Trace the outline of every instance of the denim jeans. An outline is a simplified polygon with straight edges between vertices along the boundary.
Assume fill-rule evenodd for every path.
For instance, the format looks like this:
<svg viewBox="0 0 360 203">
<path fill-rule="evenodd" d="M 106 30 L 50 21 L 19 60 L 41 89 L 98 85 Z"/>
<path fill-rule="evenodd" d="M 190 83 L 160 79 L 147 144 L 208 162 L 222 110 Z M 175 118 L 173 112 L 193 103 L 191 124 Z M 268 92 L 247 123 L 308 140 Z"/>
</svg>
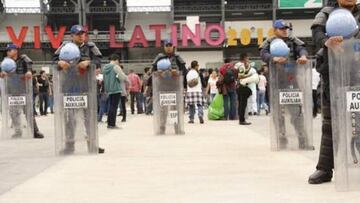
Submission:
<svg viewBox="0 0 360 203">
<path fill-rule="evenodd" d="M 258 113 L 260 113 L 261 109 L 266 109 L 264 110 L 268 111 L 268 106 L 265 101 L 266 91 L 264 90 L 259 90 L 258 93 L 257 101 L 258 107 Z"/>
<path fill-rule="evenodd" d="M 100 97 L 100 108 L 98 116 L 98 120 L 99 122 L 103 120 L 102 119 L 103 116 L 107 111 L 109 103 L 109 99 L 105 97 L 106 96 L 102 94 Z"/>
<path fill-rule="evenodd" d="M 54 113 L 54 107 L 53 109 L 54 105 L 54 96 L 52 95 L 51 94 L 48 98 L 48 102 L 51 113 Z"/>
<path fill-rule="evenodd" d="M 135 110 L 134 104 L 135 106 L 135 99 L 136 101 L 136 105 L 138 114 L 139 113 L 143 113 L 143 109 L 142 104 L 143 104 L 141 100 L 141 93 L 139 92 L 130 92 L 130 99 L 131 113 L 134 114 Z"/>
<path fill-rule="evenodd" d="M 223 95 L 224 101 L 224 118 L 227 119 L 232 120 L 236 119 L 236 104 L 237 100 L 236 98 L 236 94 L 235 90 L 228 90 L 227 95 Z"/>
<path fill-rule="evenodd" d="M 194 119 L 194 118 L 196 111 L 195 105 L 188 105 L 189 107 L 189 119 L 193 121 Z M 204 114 L 203 110 L 203 106 L 201 105 L 197 105 L 198 109 L 198 116 L 199 118 L 203 118 Z"/>
<path fill-rule="evenodd" d="M 146 112 L 145 112 L 147 115 L 152 113 L 153 109 L 153 104 L 152 97 L 148 97 L 144 100 L 146 100 Z"/>
<path fill-rule="evenodd" d="M 40 92 L 42 93 L 39 93 L 40 109 L 40 113 L 41 115 L 45 115 L 47 114 L 48 102 L 48 93 L 44 92 Z"/>
</svg>

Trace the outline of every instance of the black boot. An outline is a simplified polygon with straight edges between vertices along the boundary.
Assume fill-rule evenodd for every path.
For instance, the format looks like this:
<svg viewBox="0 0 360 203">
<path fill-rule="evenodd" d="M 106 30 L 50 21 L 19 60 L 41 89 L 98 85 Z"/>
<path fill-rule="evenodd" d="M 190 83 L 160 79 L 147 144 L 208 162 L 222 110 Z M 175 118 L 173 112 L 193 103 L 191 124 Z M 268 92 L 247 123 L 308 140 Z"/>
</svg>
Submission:
<svg viewBox="0 0 360 203">
<path fill-rule="evenodd" d="M 309 178 L 308 183 L 311 184 L 321 184 L 326 182 L 330 182 L 331 181 L 333 172 L 332 171 L 316 170 Z"/>
<path fill-rule="evenodd" d="M 98 151 L 98 153 L 101 154 L 105 153 L 105 149 L 104 148 L 100 148 L 99 146 Z"/>
<path fill-rule="evenodd" d="M 44 136 L 41 132 L 37 131 L 38 132 L 34 132 L 34 138 L 37 139 L 43 139 L 44 137 Z"/>
</svg>

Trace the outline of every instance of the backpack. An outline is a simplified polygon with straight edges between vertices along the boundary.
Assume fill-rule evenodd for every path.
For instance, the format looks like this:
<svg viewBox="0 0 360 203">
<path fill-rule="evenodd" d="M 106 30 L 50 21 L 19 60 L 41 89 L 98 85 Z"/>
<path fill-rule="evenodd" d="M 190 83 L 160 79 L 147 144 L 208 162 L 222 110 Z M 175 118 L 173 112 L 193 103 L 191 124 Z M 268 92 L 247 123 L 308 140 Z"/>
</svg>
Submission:
<svg viewBox="0 0 360 203">
<path fill-rule="evenodd" d="M 226 69 L 224 76 L 224 83 L 229 85 L 230 84 L 231 84 L 236 81 L 236 79 L 233 69 L 232 65 L 231 64 L 227 66 Z"/>
</svg>

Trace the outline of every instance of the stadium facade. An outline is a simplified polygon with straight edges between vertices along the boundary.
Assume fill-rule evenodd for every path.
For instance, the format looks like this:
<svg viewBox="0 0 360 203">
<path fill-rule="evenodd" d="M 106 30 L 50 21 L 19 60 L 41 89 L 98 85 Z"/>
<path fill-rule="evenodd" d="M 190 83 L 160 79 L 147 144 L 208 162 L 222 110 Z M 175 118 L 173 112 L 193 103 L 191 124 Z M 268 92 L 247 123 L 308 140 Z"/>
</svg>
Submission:
<svg viewBox="0 0 360 203">
<path fill-rule="evenodd" d="M 309 1 L 304 0 L 304 4 L 311 2 L 316 6 L 308 6 L 290 5 L 288 0 L 172 0 L 171 5 L 163 6 L 128 6 L 126 0 L 40 0 L 40 7 L 19 7 L 13 8 L 4 6 L 4 0 L 0 4 L 0 48 L 4 50 L 7 43 L 14 42 L 21 45 L 23 51 L 35 61 L 38 67 L 49 66 L 54 51 L 62 40 L 69 40 L 69 28 L 74 24 L 82 24 L 87 26 L 89 38 L 97 44 L 105 57 L 115 52 L 120 53 L 127 67 L 141 71 L 144 67 L 149 65 L 151 61 L 161 50 L 161 39 L 172 39 L 177 45 L 177 50 L 189 64 L 191 60 L 198 60 L 202 68 L 214 67 L 226 57 L 236 58 L 242 52 L 247 52 L 253 57 L 259 57 L 258 47 L 265 38 L 271 35 L 272 19 L 277 18 L 286 20 L 293 25 L 293 33 L 306 42 L 309 52 L 313 54 L 314 50 L 310 27 L 313 18 L 323 5 L 335 3 L 332 1 L 319 0 Z"/>
</svg>

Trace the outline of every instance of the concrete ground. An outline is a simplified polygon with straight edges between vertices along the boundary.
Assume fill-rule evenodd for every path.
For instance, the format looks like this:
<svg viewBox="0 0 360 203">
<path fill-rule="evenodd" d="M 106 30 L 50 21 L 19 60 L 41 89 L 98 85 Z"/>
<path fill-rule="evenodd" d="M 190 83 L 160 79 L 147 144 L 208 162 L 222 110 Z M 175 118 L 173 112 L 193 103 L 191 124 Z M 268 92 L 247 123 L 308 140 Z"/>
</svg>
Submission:
<svg viewBox="0 0 360 203">
<path fill-rule="evenodd" d="M 318 154 L 320 134 L 320 118 L 314 120 L 315 151 L 301 151 L 271 152 L 269 142 L 269 117 L 263 116 L 251 117 L 252 126 L 239 126 L 237 122 L 229 121 L 208 121 L 203 125 L 197 124 L 185 126 L 186 136 L 153 136 L 152 117 L 141 115 L 130 116 L 127 123 L 121 124 L 122 130 L 108 130 L 105 123 L 99 125 L 100 145 L 106 149 L 106 153 L 102 155 L 54 157 L 53 115 L 37 118 L 41 130 L 46 134 L 46 138 L 42 140 L 8 140 L 0 142 L 0 203 L 30 203 L 34 202 L 71 203 L 113 202 L 117 203 L 140 202 L 197 202 L 202 203 L 237 202 L 282 202 L 287 203 L 296 202 L 317 203 L 360 202 L 360 192 L 336 193 L 334 183 L 311 185 L 307 184 L 307 178 L 314 170 Z"/>
</svg>

